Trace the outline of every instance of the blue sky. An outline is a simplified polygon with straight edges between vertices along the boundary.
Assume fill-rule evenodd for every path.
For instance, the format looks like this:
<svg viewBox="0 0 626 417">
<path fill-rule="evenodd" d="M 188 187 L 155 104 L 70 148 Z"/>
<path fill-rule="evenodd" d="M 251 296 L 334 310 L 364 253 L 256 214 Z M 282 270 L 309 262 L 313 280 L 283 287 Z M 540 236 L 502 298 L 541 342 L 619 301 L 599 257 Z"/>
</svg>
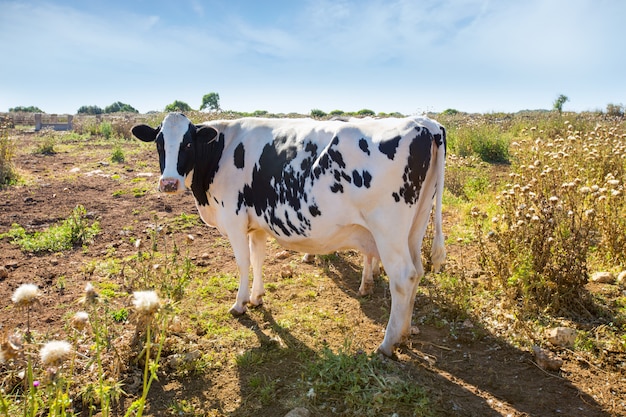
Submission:
<svg viewBox="0 0 626 417">
<path fill-rule="evenodd" d="M 526 109 L 549 109 L 559 93 L 570 97 L 563 109 L 574 111 L 605 109 L 607 104 L 626 104 L 626 56 L 624 52 L 626 0 L 309 0 L 251 1 L 183 0 L 172 1 L 126 0 L 92 1 L 0 0 L 0 112 L 16 106 L 36 106 L 49 113 L 75 113 L 82 104 L 104 107 L 119 100 L 141 111 L 160 110 L 176 99 L 198 108 L 205 93 L 218 92 L 223 110 L 309 113 L 311 109 L 354 111 L 365 108 L 380 112 L 400 112 L 406 114 L 452 108 L 469 112 L 514 112 Z"/>
</svg>

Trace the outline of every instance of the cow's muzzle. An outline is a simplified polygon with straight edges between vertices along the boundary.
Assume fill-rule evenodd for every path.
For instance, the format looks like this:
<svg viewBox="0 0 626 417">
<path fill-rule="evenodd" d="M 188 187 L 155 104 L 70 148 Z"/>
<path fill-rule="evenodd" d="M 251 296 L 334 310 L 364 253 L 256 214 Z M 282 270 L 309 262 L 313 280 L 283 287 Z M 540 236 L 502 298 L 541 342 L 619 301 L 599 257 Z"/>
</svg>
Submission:
<svg viewBox="0 0 626 417">
<path fill-rule="evenodd" d="M 160 180 L 159 189 L 160 191 L 166 193 L 175 193 L 179 191 L 179 180 L 177 179 L 167 178 L 163 178 Z"/>
</svg>

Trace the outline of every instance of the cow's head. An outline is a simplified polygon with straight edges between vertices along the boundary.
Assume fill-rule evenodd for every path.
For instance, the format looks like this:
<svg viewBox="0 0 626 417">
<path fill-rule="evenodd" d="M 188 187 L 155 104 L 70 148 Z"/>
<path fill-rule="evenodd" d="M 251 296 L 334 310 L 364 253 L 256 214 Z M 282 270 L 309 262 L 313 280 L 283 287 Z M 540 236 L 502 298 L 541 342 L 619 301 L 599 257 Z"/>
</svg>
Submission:
<svg viewBox="0 0 626 417">
<path fill-rule="evenodd" d="M 132 127 L 132 134 L 144 142 L 156 142 L 161 172 L 159 187 L 160 192 L 177 193 L 185 190 L 185 177 L 194 169 L 196 162 L 196 152 L 198 148 L 213 142 L 217 136 L 217 131 L 212 127 L 200 125 L 194 125 L 183 113 L 169 113 L 157 129 L 144 124 Z"/>
</svg>

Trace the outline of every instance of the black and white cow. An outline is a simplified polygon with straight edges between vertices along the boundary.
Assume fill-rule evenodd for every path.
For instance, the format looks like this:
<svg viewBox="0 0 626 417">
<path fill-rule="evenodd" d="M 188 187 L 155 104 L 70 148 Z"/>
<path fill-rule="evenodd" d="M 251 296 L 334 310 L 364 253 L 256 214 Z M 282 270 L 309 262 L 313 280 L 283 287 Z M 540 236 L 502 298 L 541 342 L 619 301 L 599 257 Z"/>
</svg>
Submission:
<svg viewBox="0 0 626 417">
<path fill-rule="evenodd" d="M 445 260 L 441 210 L 444 175 L 446 138 L 444 128 L 433 120 L 417 117 L 351 122 L 302 119 L 272 119 L 248 118 L 195 125 L 181 113 L 169 113 L 157 129 L 143 124 L 132 128 L 133 135 L 145 142 L 156 141 L 161 171 L 159 190 L 168 193 L 179 193 L 189 188 L 193 193 L 199 213 L 204 222 L 217 228 L 231 243 L 240 274 L 240 286 L 231 313 L 237 315 L 245 313 L 248 304 L 260 306 L 264 292 L 262 270 L 268 234 L 287 249 L 310 253 L 325 253 L 347 249 L 357 249 L 367 257 L 380 258 L 388 276 L 392 299 L 390 317 L 380 351 L 391 357 L 395 347 L 409 331 L 417 286 L 424 273 L 421 258 L 422 240 L 434 205 L 434 237 L 431 256 L 436 272 Z M 252 291 L 249 287 L 250 264 L 253 271 Z"/>
</svg>

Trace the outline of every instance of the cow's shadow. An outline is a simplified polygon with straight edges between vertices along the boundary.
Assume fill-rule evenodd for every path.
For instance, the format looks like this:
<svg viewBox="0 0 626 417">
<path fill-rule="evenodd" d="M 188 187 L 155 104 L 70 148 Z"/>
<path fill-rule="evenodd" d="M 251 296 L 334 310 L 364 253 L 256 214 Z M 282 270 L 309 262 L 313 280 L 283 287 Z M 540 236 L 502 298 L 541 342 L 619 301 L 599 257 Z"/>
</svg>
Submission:
<svg viewBox="0 0 626 417">
<path fill-rule="evenodd" d="M 446 386 L 446 395 L 434 391 L 430 393 L 442 405 L 444 414 L 454 410 L 454 415 L 471 415 L 498 416 L 503 414 L 536 416 L 561 415 L 609 416 L 590 395 L 582 392 L 567 378 L 567 373 L 549 372 L 538 367 L 532 354 L 515 346 L 480 326 L 480 318 L 469 318 L 466 324 L 434 320 L 421 322 L 424 317 L 437 317 L 437 311 L 455 306 L 443 306 L 441 300 L 429 290 L 418 292 L 415 303 L 413 322 L 418 324 L 419 333 L 410 337 L 406 344 L 399 348 L 399 360 L 406 365 L 407 374 L 427 386 L 437 387 Z M 374 291 L 372 295 L 362 297 L 358 295 L 362 266 L 359 257 L 340 253 L 316 260 L 316 265 L 326 273 L 346 295 L 360 299 L 360 307 L 364 315 L 382 326 L 386 325 L 391 302 L 388 279 L 384 276 L 374 278 Z M 431 287 L 438 274 L 427 273 L 420 284 L 422 288 Z"/>
</svg>

